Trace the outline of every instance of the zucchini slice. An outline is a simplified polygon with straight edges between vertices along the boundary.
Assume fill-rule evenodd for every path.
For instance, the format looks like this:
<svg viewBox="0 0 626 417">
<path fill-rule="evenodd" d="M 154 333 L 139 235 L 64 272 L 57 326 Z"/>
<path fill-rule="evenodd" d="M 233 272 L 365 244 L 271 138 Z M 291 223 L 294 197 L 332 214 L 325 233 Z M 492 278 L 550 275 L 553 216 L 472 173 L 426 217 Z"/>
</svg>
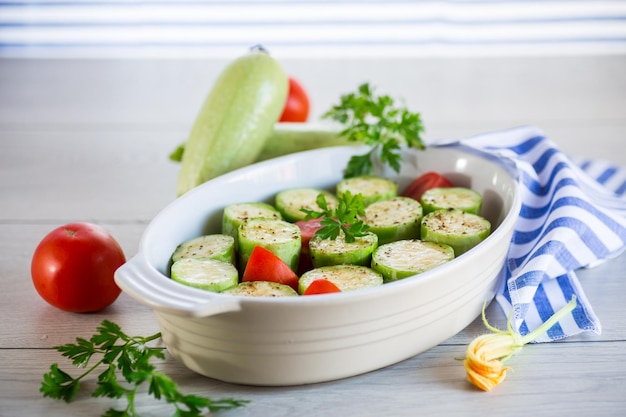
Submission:
<svg viewBox="0 0 626 417">
<path fill-rule="evenodd" d="M 479 215 L 468 213 L 458 209 L 449 209 L 447 210 L 439 210 L 426 214 L 422 220 L 421 229 L 421 239 L 427 241 L 448 244 L 454 249 L 455 256 L 458 256 L 466 252 L 488 237 L 491 231 L 491 225 L 489 221 Z"/>
<path fill-rule="evenodd" d="M 463 187 L 438 187 L 427 190 L 423 194 L 420 201 L 426 214 L 436 210 L 447 209 L 457 209 L 474 214 L 479 214 L 482 207 L 482 196 L 474 190 Z"/>
<path fill-rule="evenodd" d="M 371 264 L 371 256 L 378 244 L 378 238 L 376 234 L 368 232 L 363 236 L 356 237 L 354 242 L 348 243 L 345 240 L 345 236 L 342 231 L 336 239 L 325 239 L 315 236 L 309 241 L 309 248 L 312 264 L 315 268 L 330 265 L 348 264 L 368 266 Z"/>
<path fill-rule="evenodd" d="M 333 265 L 313 269 L 303 274 L 299 279 L 298 292 L 303 294 L 311 283 L 318 279 L 327 279 L 337 286 L 342 292 L 347 291 L 351 291 L 383 285 L 383 278 L 381 274 L 366 266 L 352 265 Z"/>
<path fill-rule="evenodd" d="M 439 243 L 423 241 L 416 239 L 410 240 L 400 240 L 379 246 L 373 254 L 372 259 L 372 268 L 382 274 L 385 282 L 393 281 L 415 275 L 434 268 L 454 259 L 454 251 L 452 247 L 448 245 Z"/>
<path fill-rule="evenodd" d="M 277 194 L 275 198 L 275 207 L 281 214 L 284 219 L 290 222 L 294 222 L 305 220 L 307 214 L 300 210 L 305 209 L 316 211 L 322 211 L 316 201 L 319 194 L 324 194 L 329 209 L 333 210 L 337 207 L 338 203 L 337 197 L 332 193 L 325 190 L 314 188 L 308 188 L 293 188 L 282 191 Z"/>
<path fill-rule="evenodd" d="M 245 281 L 247 282 L 242 282 L 235 286 L 222 292 L 224 294 L 239 296 L 260 297 L 275 297 L 294 296 L 298 296 L 298 293 L 292 288 L 290 286 L 274 282 L 262 281 Z"/>
<path fill-rule="evenodd" d="M 235 239 L 235 243 L 237 246 L 238 230 L 241 224 L 253 218 L 259 218 L 282 219 L 282 216 L 278 210 L 270 204 L 258 202 L 242 202 L 229 205 L 224 209 L 222 219 L 222 234 L 229 235 Z"/>
<path fill-rule="evenodd" d="M 363 220 L 370 228 L 369 230 L 378 236 L 378 245 L 382 245 L 394 241 L 406 239 L 417 239 L 420 235 L 420 228 L 423 211 L 421 204 L 417 201 L 411 198 L 398 196 L 390 199 L 376 202 L 371 204 L 365 208 L 365 215 Z"/>
<path fill-rule="evenodd" d="M 235 247 L 234 239 L 231 235 L 217 234 L 205 235 L 194 238 L 179 244 L 173 253 L 172 258 L 172 263 L 185 258 L 212 259 L 226 262 L 235 263 Z"/>
<path fill-rule="evenodd" d="M 297 271 L 302 243 L 301 232 L 300 228 L 296 225 L 283 220 L 264 218 L 254 218 L 242 223 L 238 230 L 239 253 L 238 260 L 239 270 L 244 271 L 251 254 L 253 250 L 256 246 L 260 246 L 272 252 L 290 267 L 293 271 Z"/>
<path fill-rule="evenodd" d="M 185 285 L 213 292 L 220 292 L 238 284 L 238 271 L 232 263 L 209 259 L 185 258 L 173 263 L 171 269 L 171 279 Z"/>
<path fill-rule="evenodd" d="M 375 202 L 395 197 L 398 192 L 398 184 L 391 180 L 386 178 L 375 176 L 359 176 L 341 180 L 336 186 L 336 195 L 340 198 L 347 190 L 353 195 L 362 194 L 364 206 L 367 206 Z"/>
</svg>

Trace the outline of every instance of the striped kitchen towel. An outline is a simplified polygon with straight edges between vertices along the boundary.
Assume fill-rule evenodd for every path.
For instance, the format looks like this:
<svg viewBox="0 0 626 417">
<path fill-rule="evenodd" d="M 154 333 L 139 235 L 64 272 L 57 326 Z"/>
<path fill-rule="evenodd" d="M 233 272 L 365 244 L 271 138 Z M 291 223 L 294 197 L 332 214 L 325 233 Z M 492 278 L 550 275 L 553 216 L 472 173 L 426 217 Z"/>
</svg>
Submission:
<svg viewBox="0 0 626 417">
<path fill-rule="evenodd" d="M 502 286 L 495 297 L 507 315 L 512 312 L 511 325 L 519 334 L 524 335 L 535 329 L 576 295 L 578 302 L 576 309 L 534 342 L 544 342 L 561 339 L 585 331 L 601 332 L 601 325 L 586 297 L 575 273 L 577 269 L 590 267 L 620 254 L 626 246 L 626 170 L 603 161 L 598 161 L 569 158 L 536 127 L 521 127 L 447 142 L 437 142 L 429 145 L 469 148 L 502 159 L 512 167 L 521 191 L 522 205 L 503 272 Z"/>
</svg>

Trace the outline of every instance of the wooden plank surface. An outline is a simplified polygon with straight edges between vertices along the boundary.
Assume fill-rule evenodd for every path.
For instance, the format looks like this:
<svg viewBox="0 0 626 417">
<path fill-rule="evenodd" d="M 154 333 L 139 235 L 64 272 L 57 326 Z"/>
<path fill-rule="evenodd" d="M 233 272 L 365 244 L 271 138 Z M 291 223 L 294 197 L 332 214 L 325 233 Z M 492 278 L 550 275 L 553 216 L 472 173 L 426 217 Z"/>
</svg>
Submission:
<svg viewBox="0 0 626 417">
<path fill-rule="evenodd" d="M 81 396 L 72 405 L 43 398 L 38 391 L 42 375 L 53 361 L 70 367 L 51 347 L 91 335 L 104 317 L 120 324 L 128 333 L 146 335 L 159 331 L 154 313 L 123 294 L 113 306 L 98 314 L 75 315 L 57 311 L 38 297 L 30 280 L 30 259 L 35 246 L 49 230 L 66 222 L 80 220 L 99 222 L 113 233 L 129 257 L 136 253 L 142 233 L 151 218 L 174 199 L 177 165 L 166 158 L 181 140 L 220 65 L 221 61 L 74 61 L 0 60 L 0 196 L 0 301 L 0 416 L 67 416 L 98 415 L 118 403 Z M 264 388 L 230 385 L 195 375 L 170 358 L 158 365 L 174 377 L 183 391 L 216 397 L 238 397 L 252 400 L 248 407 L 218 414 L 228 416 L 345 416 L 484 415 L 488 412 L 501 415 L 572 416 L 612 416 L 621 414 L 626 404 L 623 392 L 626 363 L 626 311 L 624 305 L 626 254 L 593 269 L 579 271 L 580 280 L 603 326 L 602 334 L 587 333 L 555 343 L 528 346 L 509 362 L 513 369 L 506 382 L 491 393 L 480 393 L 466 382 L 460 358 L 469 340 L 485 331 L 480 319 L 437 347 L 408 360 L 375 372 L 339 381 L 300 387 Z M 554 135 L 559 145 L 576 155 L 604 158 L 626 166 L 623 139 L 626 135 L 626 58 L 618 56 L 585 58 L 448 60 L 376 61 L 286 61 L 285 66 L 308 84 L 315 97 L 314 112 L 316 116 L 342 92 L 366 79 L 424 111 L 431 137 L 451 137 L 531 123 Z M 144 391 L 137 400 L 143 416 L 169 416 L 171 409 L 150 399 Z M 506 317 L 494 303 L 487 310 L 489 320 L 503 328 Z"/>
<path fill-rule="evenodd" d="M 626 130 L 624 111 L 626 107 L 626 55 L 592 56 L 482 58 L 478 59 L 421 59 L 285 60 L 283 64 L 287 72 L 297 77 L 310 90 L 312 105 L 312 120 L 316 120 L 343 93 L 351 91 L 361 82 L 369 82 L 381 92 L 403 98 L 409 107 L 424 114 L 427 138 L 433 139 L 464 136 L 531 123 L 541 128 L 567 152 L 607 159 L 626 165 L 626 156 L 620 151 Z M 47 132 L 77 131 L 89 139 L 103 131 L 160 134 L 173 143 L 184 139 L 207 92 L 227 60 L 34 60 L 3 60 L 0 65 L 0 129 L 12 131 L 26 129 Z"/>
</svg>

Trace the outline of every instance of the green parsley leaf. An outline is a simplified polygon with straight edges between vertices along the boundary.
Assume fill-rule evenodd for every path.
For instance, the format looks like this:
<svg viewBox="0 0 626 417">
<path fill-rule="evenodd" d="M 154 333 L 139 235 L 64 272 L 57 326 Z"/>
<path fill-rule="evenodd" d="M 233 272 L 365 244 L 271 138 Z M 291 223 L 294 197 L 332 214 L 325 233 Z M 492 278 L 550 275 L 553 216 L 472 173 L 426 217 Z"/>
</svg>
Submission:
<svg viewBox="0 0 626 417">
<path fill-rule="evenodd" d="M 341 96 L 339 104 L 333 106 L 321 117 L 334 120 L 346 126 L 339 134 L 349 140 L 367 145 L 371 148 L 366 154 L 353 156 L 349 161 L 344 173 L 344 178 L 374 174 L 374 160 L 379 159 L 382 163 L 390 166 L 395 172 L 399 172 L 401 165 L 401 144 L 411 147 L 421 149 L 425 148 L 420 135 L 424 129 L 420 114 L 411 112 L 403 107 L 394 107 L 394 100 L 388 95 L 376 96 L 367 82 L 359 86 L 356 93 L 349 93 Z"/>
<path fill-rule="evenodd" d="M 329 239 L 334 240 L 338 238 L 340 234 L 343 234 L 347 243 L 351 243 L 355 241 L 357 237 L 363 236 L 368 232 L 369 228 L 360 218 L 365 214 L 365 208 L 362 195 L 360 194 L 353 195 L 348 191 L 338 198 L 338 206 L 334 209 L 329 208 L 325 196 L 320 193 L 316 198 L 316 202 L 322 211 L 320 212 L 308 209 L 300 209 L 307 215 L 306 219 L 317 218 L 323 218 L 319 225 L 323 226 L 316 232 L 316 236 L 322 239 Z"/>
<path fill-rule="evenodd" d="M 91 358 L 91 356 L 95 353 L 95 349 L 92 343 L 82 338 L 76 338 L 76 344 L 67 344 L 62 346 L 58 346 L 57 350 L 63 354 L 61 355 L 67 357 L 72 360 L 73 365 L 80 368 L 85 367 Z"/>
<path fill-rule="evenodd" d="M 43 393 L 44 397 L 48 397 L 56 399 L 61 399 L 68 402 L 75 396 L 79 388 L 79 383 L 75 379 L 65 372 L 59 369 L 57 363 L 51 365 L 50 370 L 47 374 L 44 375 L 43 381 L 40 390 Z"/>
<path fill-rule="evenodd" d="M 54 347 L 63 355 L 72 360 L 73 365 L 85 369 L 95 354 L 100 358 L 80 376 L 74 377 L 59 369 L 57 364 L 51 365 L 49 372 L 44 375 L 40 390 L 44 397 L 62 399 L 67 402 L 71 401 L 79 390 L 81 380 L 99 368 L 105 367 L 99 375 L 96 387 L 91 395 L 95 397 L 104 397 L 117 399 L 125 398 L 127 406 L 125 410 L 108 409 L 102 417 L 129 417 L 138 416 L 134 402 L 139 386 L 146 382 L 149 386 L 148 393 L 158 400 L 162 399 L 175 407 L 174 416 L 199 417 L 208 412 L 241 407 L 249 401 L 229 398 L 217 400 L 193 395 L 185 395 L 179 392 L 177 385 L 169 376 L 155 369 L 150 359 L 166 359 L 162 348 L 148 346 L 148 343 L 161 337 L 160 333 L 145 337 L 131 337 L 125 334 L 117 324 L 104 320 L 90 339 L 76 338 L 76 342 Z M 120 383 L 119 372 L 125 381 Z"/>
</svg>

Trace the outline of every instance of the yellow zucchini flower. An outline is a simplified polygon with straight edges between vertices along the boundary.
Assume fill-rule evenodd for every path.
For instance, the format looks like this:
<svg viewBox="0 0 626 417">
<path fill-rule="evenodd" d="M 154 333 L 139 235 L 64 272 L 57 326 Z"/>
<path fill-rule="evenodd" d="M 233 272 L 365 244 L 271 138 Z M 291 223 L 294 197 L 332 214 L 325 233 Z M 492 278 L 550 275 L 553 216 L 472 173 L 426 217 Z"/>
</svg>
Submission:
<svg viewBox="0 0 626 417">
<path fill-rule="evenodd" d="M 525 345 L 547 331 L 565 315 L 571 312 L 576 306 L 576 296 L 567 304 L 536 329 L 522 337 L 511 328 L 511 319 L 509 315 L 506 332 L 491 326 L 488 322 L 485 315 L 486 302 L 483 308 L 482 315 L 483 324 L 492 332 L 477 337 L 467 346 L 466 357 L 463 362 L 466 369 L 468 381 L 484 391 L 489 391 L 499 384 L 505 379 L 508 368 L 503 363 L 520 350 Z"/>
</svg>

